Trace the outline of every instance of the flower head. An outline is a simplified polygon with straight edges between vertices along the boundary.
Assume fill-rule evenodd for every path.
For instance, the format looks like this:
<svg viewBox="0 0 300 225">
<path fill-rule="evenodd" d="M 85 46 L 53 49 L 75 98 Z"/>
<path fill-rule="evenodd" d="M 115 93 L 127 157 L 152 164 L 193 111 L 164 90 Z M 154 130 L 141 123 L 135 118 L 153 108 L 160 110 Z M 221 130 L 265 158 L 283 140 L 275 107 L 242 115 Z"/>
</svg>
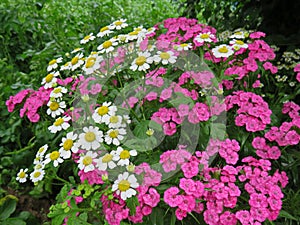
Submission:
<svg viewBox="0 0 300 225">
<path fill-rule="evenodd" d="M 27 167 L 24 171 L 24 169 L 20 169 L 20 170 L 17 175 L 16 180 L 20 182 L 21 183 L 23 183 L 27 181 L 27 178 L 28 176 L 26 172 L 28 171 L 28 169 Z"/>
<path fill-rule="evenodd" d="M 87 150 L 91 150 L 91 149 L 95 150 L 100 147 L 100 143 L 104 142 L 103 141 L 103 132 L 97 127 L 90 126 L 88 127 L 84 127 L 83 130 L 84 132 L 79 135 L 78 146 L 80 146 L 84 149 Z"/>
<path fill-rule="evenodd" d="M 127 199 L 137 194 L 136 190 L 135 190 L 139 185 L 136 178 L 132 173 L 130 176 L 128 172 L 124 172 L 123 174 L 119 174 L 118 178 L 114 183 L 112 187 L 112 191 L 116 191 L 116 195 L 120 195 L 121 199 L 125 201 Z"/>
</svg>

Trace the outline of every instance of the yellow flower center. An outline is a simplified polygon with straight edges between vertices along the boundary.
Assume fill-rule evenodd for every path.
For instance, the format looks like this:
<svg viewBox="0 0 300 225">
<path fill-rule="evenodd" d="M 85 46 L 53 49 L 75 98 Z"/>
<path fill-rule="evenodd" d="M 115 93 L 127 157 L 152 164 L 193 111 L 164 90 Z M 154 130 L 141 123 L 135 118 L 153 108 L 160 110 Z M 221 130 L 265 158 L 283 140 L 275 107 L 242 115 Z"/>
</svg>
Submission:
<svg viewBox="0 0 300 225">
<path fill-rule="evenodd" d="M 73 144 L 73 140 L 72 139 L 69 139 L 65 140 L 65 141 L 63 145 L 64 150 L 68 151 L 72 148 Z"/>
<path fill-rule="evenodd" d="M 241 45 L 245 44 L 244 43 L 244 42 L 240 40 L 236 40 L 236 44 Z"/>
<path fill-rule="evenodd" d="M 227 53 L 228 51 L 227 47 L 225 46 L 223 46 L 217 50 L 221 53 Z"/>
<path fill-rule="evenodd" d="M 205 33 L 203 34 L 201 34 L 200 37 L 202 39 L 207 39 L 211 36 L 209 34 Z"/>
<path fill-rule="evenodd" d="M 128 190 L 130 188 L 130 184 L 127 180 L 123 180 L 121 181 L 120 181 L 118 185 L 118 189 L 123 192 Z"/>
<path fill-rule="evenodd" d="M 53 74 L 48 74 L 45 78 L 45 80 L 47 83 L 51 82 L 54 76 Z"/>
<path fill-rule="evenodd" d="M 109 134 L 110 137 L 113 138 L 117 138 L 117 137 L 119 133 L 119 131 L 117 130 L 112 130 Z"/>
<path fill-rule="evenodd" d="M 80 57 L 76 56 L 72 58 L 71 63 L 73 65 L 77 64 L 79 60 L 79 58 Z"/>
<path fill-rule="evenodd" d="M 25 178 L 26 177 L 26 173 L 22 171 L 22 172 L 19 173 L 19 177 L 21 178 Z"/>
<path fill-rule="evenodd" d="M 94 132 L 87 132 L 85 135 L 85 140 L 88 142 L 93 142 L 96 138 L 96 136 Z"/>
<path fill-rule="evenodd" d="M 233 33 L 236 35 L 242 35 L 242 32 L 235 32 L 237 33 Z"/>
<path fill-rule="evenodd" d="M 106 25 L 104 28 L 103 26 L 100 30 L 100 32 L 103 32 L 109 30 L 109 29 Z"/>
<path fill-rule="evenodd" d="M 57 94 L 60 93 L 61 93 L 62 89 L 63 88 L 55 88 L 53 91 L 53 93 Z"/>
<path fill-rule="evenodd" d="M 63 118 L 59 118 L 55 120 L 57 121 L 54 122 L 54 126 L 59 126 L 64 123 L 64 119 Z"/>
<path fill-rule="evenodd" d="M 129 35 L 134 36 L 134 35 L 138 35 L 139 31 L 135 30 L 135 31 L 130 32 Z"/>
<path fill-rule="evenodd" d="M 56 59 L 54 59 L 50 61 L 49 64 L 50 65 L 52 65 L 56 63 L 57 62 Z"/>
<path fill-rule="evenodd" d="M 84 165 L 87 166 L 91 164 L 92 164 L 93 159 L 92 158 L 91 156 L 85 156 L 82 162 L 83 162 Z"/>
<path fill-rule="evenodd" d="M 50 158 L 52 161 L 56 160 L 60 157 L 60 153 L 57 151 L 52 151 L 54 152 L 50 153 Z"/>
<path fill-rule="evenodd" d="M 89 35 L 88 35 L 84 37 L 84 40 L 88 40 L 92 37 Z"/>
<path fill-rule="evenodd" d="M 103 48 L 106 49 L 112 46 L 112 42 L 110 41 L 105 41 L 103 44 Z"/>
<path fill-rule="evenodd" d="M 95 63 L 96 62 L 96 58 L 94 57 L 89 57 L 87 60 L 85 67 L 87 68 L 91 68 Z"/>
<path fill-rule="evenodd" d="M 110 119 L 110 123 L 118 123 L 119 119 L 118 120 L 118 116 L 111 116 Z"/>
<path fill-rule="evenodd" d="M 105 154 L 107 155 L 103 156 L 102 161 L 103 163 L 107 163 L 111 161 L 113 157 L 111 154 Z"/>
<path fill-rule="evenodd" d="M 42 153 L 44 151 L 44 147 L 41 147 L 38 151 L 38 153 Z"/>
<path fill-rule="evenodd" d="M 140 57 L 136 58 L 136 63 L 138 66 L 142 66 L 146 61 L 146 57 L 142 56 L 138 56 Z"/>
<path fill-rule="evenodd" d="M 189 45 L 185 43 L 184 43 L 179 45 L 182 47 L 187 47 Z"/>
<path fill-rule="evenodd" d="M 117 26 L 119 26 L 123 24 L 123 22 L 121 21 L 116 21 L 114 24 Z"/>
<path fill-rule="evenodd" d="M 35 178 L 37 178 L 41 176 L 41 172 L 37 171 L 36 171 L 33 176 Z"/>
<path fill-rule="evenodd" d="M 51 111 L 55 111 L 59 108 L 59 104 L 56 102 L 51 102 L 51 103 L 49 107 Z"/>
<path fill-rule="evenodd" d="M 170 58 L 170 54 L 166 52 L 162 52 L 161 54 L 160 52 L 160 57 L 165 60 L 168 60 Z"/>
<path fill-rule="evenodd" d="M 109 112 L 109 108 L 106 106 L 102 106 L 98 108 L 100 109 L 97 110 L 97 113 L 101 116 L 105 115 Z"/>
<path fill-rule="evenodd" d="M 128 150 L 123 150 L 120 154 L 120 158 L 122 159 L 126 159 L 130 158 L 130 154 Z"/>
<path fill-rule="evenodd" d="M 41 164 L 37 164 L 35 167 L 35 169 L 41 169 L 42 167 L 42 165 Z"/>
</svg>

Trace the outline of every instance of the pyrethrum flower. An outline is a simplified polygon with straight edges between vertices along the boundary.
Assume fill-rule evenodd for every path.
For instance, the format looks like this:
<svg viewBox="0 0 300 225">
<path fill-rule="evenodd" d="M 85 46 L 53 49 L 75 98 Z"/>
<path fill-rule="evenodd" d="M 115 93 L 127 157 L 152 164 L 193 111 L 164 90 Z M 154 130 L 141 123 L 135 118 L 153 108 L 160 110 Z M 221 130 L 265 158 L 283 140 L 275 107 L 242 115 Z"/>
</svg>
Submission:
<svg viewBox="0 0 300 225">
<path fill-rule="evenodd" d="M 88 127 L 84 127 L 83 129 L 84 133 L 82 133 L 79 135 L 78 146 L 80 146 L 84 149 L 87 150 L 91 150 L 91 149 L 95 150 L 100 147 L 100 143 L 104 142 L 103 141 L 103 132 L 98 129 L 100 128 L 96 127 L 90 126 Z"/>
<path fill-rule="evenodd" d="M 67 137 L 62 138 L 62 143 L 60 144 L 61 148 L 60 147 L 59 151 L 64 159 L 67 159 L 71 157 L 71 152 L 76 153 L 78 150 L 77 142 L 76 144 L 75 141 L 76 140 L 78 135 L 73 133 L 74 132 L 70 132 L 65 136 Z"/>
<path fill-rule="evenodd" d="M 124 172 L 123 174 L 119 174 L 118 177 L 118 178 L 114 183 L 112 187 L 112 191 L 116 191 L 116 194 L 121 196 L 120 197 L 125 201 L 128 197 L 129 198 L 133 196 L 136 195 L 137 191 L 136 193 L 135 187 L 136 189 L 139 185 L 136 178 L 132 173 L 130 176 L 128 172 Z"/>
<path fill-rule="evenodd" d="M 55 133 L 59 131 L 68 129 L 70 126 L 71 125 L 67 122 L 70 121 L 71 117 L 67 116 L 63 116 L 65 117 L 61 117 L 57 118 L 53 124 L 54 125 L 49 126 L 48 129 L 49 129 L 51 133 Z"/>
<path fill-rule="evenodd" d="M 233 51 L 231 46 L 224 44 L 221 45 L 216 47 L 212 49 L 212 51 L 213 55 L 217 58 L 221 58 L 222 57 L 226 58 L 232 55 L 233 53 L 234 55 L 234 51 Z"/>
<path fill-rule="evenodd" d="M 157 55 L 153 56 L 153 60 L 157 63 L 161 62 L 164 65 L 166 65 L 170 63 L 173 64 L 175 63 L 177 58 L 172 51 L 167 51 L 165 52 L 159 51 L 158 50 Z"/>
<path fill-rule="evenodd" d="M 94 37 L 93 33 L 90 33 L 90 34 L 84 37 L 80 42 L 80 44 L 84 44 L 90 41 L 95 39 L 95 35 Z"/>
<path fill-rule="evenodd" d="M 110 27 L 111 26 L 105 26 L 101 28 L 99 32 L 96 36 L 98 37 L 102 37 L 107 36 L 112 33 L 113 33 L 113 32 Z"/>
<path fill-rule="evenodd" d="M 94 71 L 100 68 L 100 64 L 103 60 L 103 57 L 97 55 L 97 54 L 93 54 L 89 56 L 85 61 L 85 63 L 83 67 L 82 68 L 84 72 L 88 75 L 94 73 Z"/>
<path fill-rule="evenodd" d="M 104 42 L 100 45 L 97 47 L 97 51 L 98 49 L 100 53 L 108 53 L 113 51 L 114 50 L 114 46 L 118 45 L 117 40 L 115 39 L 111 39 L 109 40 Z"/>
<path fill-rule="evenodd" d="M 238 40 L 234 39 L 230 41 L 230 43 L 235 50 L 239 50 L 241 48 L 248 48 L 248 45 L 242 41 L 240 40 Z"/>
<path fill-rule="evenodd" d="M 53 152 L 49 153 L 46 155 L 44 163 L 47 164 L 51 162 L 52 160 L 53 162 L 54 167 L 57 167 L 59 163 L 62 163 L 63 162 L 63 158 L 62 160 L 61 155 L 59 151 L 51 151 Z"/>
<path fill-rule="evenodd" d="M 78 53 L 76 56 L 71 59 L 70 64 L 70 69 L 73 71 L 80 67 L 80 66 L 84 64 L 84 60 L 83 55 L 84 57 L 83 53 Z"/>
<path fill-rule="evenodd" d="M 112 115 L 114 116 L 110 116 L 108 120 L 107 122 L 106 120 L 106 124 L 107 124 L 109 128 L 115 128 L 124 127 L 124 125 L 126 124 L 122 123 L 122 117 L 118 115 Z"/>
<path fill-rule="evenodd" d="M 49 101 L 47 105 L 49 108 L 47 110 L 47 114 L 52 116 L 54 118 L 57 116 L 62 115 L 60 114 L 64 113 L 64 112 L 63 108 L 66 108 L 66 105 L 64 101 L 60 102 L 54 101 Z"/>
<path fill-rule="evenodd" d="M 16 180 L 20 182 L 21 183 L 23 183 L 27 181 L 28 174 L 27 176 L 27 173 L 28 169 L 27 167 L 24 171 L 24 169 L 20 169 L 20 170 L 17 175 Z"/>
<path fill-rule="evenodd" d="M 118 20 L 109 25 L 110 29 L 122 30 L 121 29 L 126 27 L 129 25 L 126 23 L 126 19 L 122 19 Z"/>
<path fill-rule="evenodd" d="M 107 144 L 111 144 L 111 143 L 117 146 L 120 145 L 120 140 L 121 142 L 124 138 L 124 135 L 126 135 L 126 130 L 123 128 L 117 128 L 115 129 L 110 129 L 107 133 L 105 137 L 105 141 Z"/>
<path fill-rule="evenodd" d="M 59 58 L 51 60 L 48 64 L 47 70 L 48 72 L 52 70 L 57 68 L 58 67 L 58 63 L 61 63 L 63 59 L 64 58 L 60 57 Z"/>
<path fill-rule="evenodd" d="M 104 156 L 100 157 L 98 161 L 97 160 L 97 165 L 96 165 L 98 169 L 102 171 L 106 171 L 108 169 L 106 168 L 112 169 L 116 167 L 116 163 L 113 160 L 115 156 L 114 151 L 110 152 L 112 153 L 106 153 Z"/>
<path fill-rule="evenodd" d="M 93 114 L 92 117 L 96 123 L 109 123 L 109 120 L 110 116 L 114 116 L 117 110 L 117 107 L 110 102 L 105 102 L 101 105 L 103 106 L 98 107 Z"/>
<path fill-rule="evenodd" d="M 88 151 L 85 155 L 81 156 L 78 162 L 78 167 L 80 170 L 84 170 L 85 173 L 91 171 L 93 171 L 95 169 L 94 162 L 95 158 L 97 157 L 97 153 L 90 151 Z"/>
<path fill-rule="evenodd" d="M 118 161 L 117 164 L 117 165 L 121 166 L 125 166 L 129 165 L 130 161 L 129 160 L 131 156 L 135 156 L 137 155 L 137 151 L 135 150 L 129 150 L 131 151 L 121 148 L 123 147 L 118 147 L 115 154 L 114 161 Z"/>
<path fill-rule="evenodd" d="M 234 39 L 232 38 L 239 39 L 243 39 L 249 36 L 249 33 L 245 31 L 236 31 L 235 33 L 230 36 L 230 38 L 231 38 Z"/>
<path fill-rule="evenodd" d="M 137 55 L 139 56 L 131 63 L 130 69 L 134 71 L 138 70 L 139 71 L 145 71 L 150 68 L 150 65 L 153 61 L 152 57 L 149 57 L 152 55 L 148 52 L 141 52 Z"/>
<path fill-rule="evenodd" d="M 44 87 L 45 89 L 52 88 L 54 84 L 55 85 L 57 81 L 57 78 L 56 78 L 59 74 L 58 70 L 57 72 L 50 73 L 45 77 L 43 79 L 41 84 L 45 86 Z"/>
<path fill-rule="evenodd" d="M 30 180 L 34 183 L 35 183 L 42 180 L 44 178 L 45 172 L 45 171 L 41 169 L 39 170 L 34 170 L 30 175 Z"/>
<path fill-rule="evenodd" d="M 39 149 L 36 155 L 37 156 L 44 156 L 44 155 L 48 148 L 48 144 L 46 144 L 41 147 Z"/>
<path fill-rule="evenodd" d="M 67 93 L 67 89 L 65 87 L 59 86 L 55 88 L 51 91 L 50 96 L 50 98 L 60 98 L 64 95 L 63 94 Z"/>
<path fill-rule="evenodd" d="M 198 42 L 198 43 L 211 42 L 216 38 L 214 34 L 211 34 L 211 32 L 207 32 L 203 33 L 200 33 L 200 34 L 196 36 L 194 40 Z"/>
<path fill-rule="evenodd" d="M 180 51 L 186 51 L 192 48 L 192 44 L 190 43 L 183 43 L 179 45 L 175 45 L 174 48 L 175 50 Z"/>
</svg>

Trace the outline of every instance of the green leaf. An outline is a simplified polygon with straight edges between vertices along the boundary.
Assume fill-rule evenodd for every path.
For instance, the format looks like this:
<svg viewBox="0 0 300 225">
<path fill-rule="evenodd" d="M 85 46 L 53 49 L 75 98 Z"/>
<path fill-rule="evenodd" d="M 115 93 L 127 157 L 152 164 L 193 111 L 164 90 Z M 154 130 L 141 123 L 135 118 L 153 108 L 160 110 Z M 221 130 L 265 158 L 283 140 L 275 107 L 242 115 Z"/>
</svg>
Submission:
<svg viewBox="0 0 300 225">
<path fill-rule="evenodd" d="M 226 132 L 226 126 L 225 124 L 217 123 L 212 123 L 211 125 L 211 129 L 210 136 L 214 139 L 216 139 L 223 140 L 225 136 Z"/>
<path fill-rule="evenodd" d="M 17 202 L 18 200 L 15 196 L 11 195 L 8 195 L 0 199 L 0 220 L 4 220 L 10 217 L 11 214 L 15 211 Z"/>
<path fill-rule="evenodd" d="M 162 209 L 158 208 L 154 208 L 151 215 L 150 214 L 150 219 L 151 225 L 164 225 L 164 221 L 163 219 L 164 215 L 164 211 Z"/>
<path fill-rule="evenodd" d="M 176 217 L 174 212 L 173 211 L 171 218 L 170 225 L 175 225 L 176 221 Z"/>
<path fill-rule="evenodd" d="M 279 214 L 279 217 L 281 217 L 293 220 L 298 221 L 297 218 L 296 218 L 287 212 L 288 211 L 281 210 Z"/>
<path fill-rule="evenodd" d="M 141 122 L 137 124 L 133 131 L 133 132 L 136 137 L 144 139 L 148 137 L 146 133 L 148 129 L 149 121 L 150 120 L 144 120 L 146 121 L 141 121 Z"/>
<path fill-rule="evenodd" d="M 126 199 L 126 204 L 127 206 L 130 210 L 130 215 L 134 215 L 136 212 L 136 208 L 139 204 L 138 200 L 136 196 L 132 197 L 127 200 Z"/>
<path fill-rule="evenodd" d="M 27 225 L 25 224 L 27 223 L 22 220 L 18 218 L 9 218 L 4 221 L 0 223 L 2 224 L 0 225 Z"/>
</svg>

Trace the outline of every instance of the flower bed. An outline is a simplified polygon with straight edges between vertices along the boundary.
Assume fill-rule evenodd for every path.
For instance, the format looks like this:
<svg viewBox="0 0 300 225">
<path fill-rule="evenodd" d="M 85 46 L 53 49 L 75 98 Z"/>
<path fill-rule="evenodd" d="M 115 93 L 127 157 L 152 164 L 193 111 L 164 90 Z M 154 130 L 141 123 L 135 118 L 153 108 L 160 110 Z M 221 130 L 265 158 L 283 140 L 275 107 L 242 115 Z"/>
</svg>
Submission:
<svg viewBox="0 0 300 225">
<path fill-rule="evenodd" d="M 196 19 L 171 18 L 151 28 L 136 27 L 132 31 L 124 18 L 101 28 L 97 34 L 90 33 L 79 42 L 82 46 L 63 56 L 49 61 L 48 74 L 41 82 L 42 86 L 38 91 L 25 90 L 10 98 L 6 103 L 10 112 L 21 104 L 20 117 L 26 116 L 34 123 L 39 123 L 43 109 L 51 123 L 47 129 L 56 137 L 52 142 L 38 148 L 29 177 L 27 168 L 20 170 L 16 179 L 20 182 L 25 182 L 29 179 L 36 184 L 49 181 L 49 177 L 61 180 L 56 174 L 64 161 L 73 162 L 75 175 L 79 178 L 67 180 L 49 214 L 54 224 L 75 223 L 89 224 L 95 222 L 113 225 L 133 223 L 154 224 L 174 224 L 180 219 L 189 224 L 231 225 L 240 224 L 261 224 L 265 221 L 276 221 L 282 207 L 283 190 L 289 182 L 286 172 L 278 169 L 277 160 L 288 153 L 287 147 L 299 144 L 299 105 L 293 102 L 293 95 L 282 97 L 275 92 L 277 67 L 272 62 L 276 56 L 273 49 L 262 39 L 266 35 L 261 32 L 234 31 L 228 38 L 220 39 L 215 28 L 199 23 Z M 299 82 L 299 64 L 292 79 Z M 297 95 L 298 83 L 293 87 Z M 272 111 L 279 106 L 282 111 Z"/>
</svg>

